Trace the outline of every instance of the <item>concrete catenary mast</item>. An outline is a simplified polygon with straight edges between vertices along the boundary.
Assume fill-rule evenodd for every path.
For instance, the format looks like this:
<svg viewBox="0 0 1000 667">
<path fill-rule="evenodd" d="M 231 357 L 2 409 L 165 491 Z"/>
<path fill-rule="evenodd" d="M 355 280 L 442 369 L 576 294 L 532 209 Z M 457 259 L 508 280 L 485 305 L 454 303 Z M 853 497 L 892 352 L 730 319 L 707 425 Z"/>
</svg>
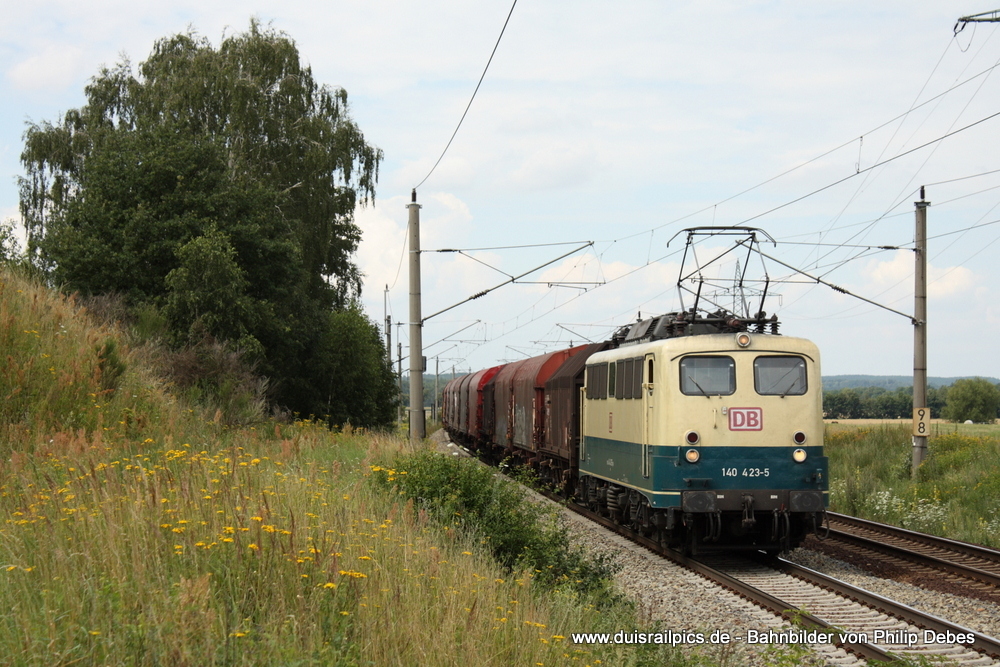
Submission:
<svg viewBox="0 0 1000 667">
<path fill-rule="evenodd" d="M 425 416 L 423 402 L 423 382 L 424 362 L 422 340 L 421 284 L 419 211 L 421 207 L 416 201 L 416 189 L 411 193 L 411 202 L 407 207 L 409 211 L 409 231 L 410 333 L 410 403 L 409 407 L 410 441 L 415 445 L 420 443 L 425 436 Z"/>
<path fill-rule="evenodd" d="M 915 300 L 913 321 L 914 335 L 913 396 L 914 421 L 912 460 L 912 473 L 915 478 L 918 469 L 926 456 L 929 415 L 926 402 L 927 386 L 927 236 L 926 228 L 927 208 L 931 203 L 925 200 L 925 191 L 922 185 L 920 191 L 921 200 L 915 203 L 916 210 L 915 233 Z"/>
</svg>

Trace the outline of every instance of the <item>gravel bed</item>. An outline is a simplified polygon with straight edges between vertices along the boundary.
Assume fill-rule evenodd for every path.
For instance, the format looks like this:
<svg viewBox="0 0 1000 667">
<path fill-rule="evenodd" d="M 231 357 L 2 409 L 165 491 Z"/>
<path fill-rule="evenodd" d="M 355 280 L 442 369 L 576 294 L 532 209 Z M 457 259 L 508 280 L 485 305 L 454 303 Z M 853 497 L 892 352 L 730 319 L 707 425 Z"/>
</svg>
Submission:
<svg viewBox="0 0 1000 667">
<path fill-rule="evenodd" d="M 1000 606 L 992 603 L 951 594 L 927 590 L 910 584 L 881 578 L 870 574 L 855 566 L 821 553 L 804 548 L 799 548 L 782 557 L 877 594 L 993 637 L 1000 637 Z"/>
<path fill-rule="evenodd" d="M 595 554 L 608 554 L 622 567 L 615 580 L 619 589 L 637 603 L 645 627 L 620 629 L 626 632 L 648 632 L 658 623 L 661 631 L 700 632 L 708 638 L 717 630 L 744 637 L 749 629 L 778 632 L 792 628 L 782 619 L 691 572 L 564 508 L 559 508 L 573 540 Z M 947 593 L 931 591 L 906 583 L 881 578 L 835 558 L 806 548 L 800 548 L 782 556 L 789 560 L 987 635 L 1000 638 L 1000 605 Z M 798 655 L 804 647 L 796 645 L 749 645 L 740 641 L 724 645 L 707 643 L 702 645 L 680 644 L 686 654 L 699 653 L 723 665 L 745 665 L 762 666 L 780 663 L 851 665 L 860 661 L 832 646 L 814 647 L 818 652 L 811 655 Z M 437 442 L 438 450 L 455 456 L 468 454 L 442 439 Z M 539 502 L 552 503 L 542 496 L 533 494 Z"/>
<path fill-rule="evenodd" d="M 851 665 L 864 664 L 853 656 L 831 645 L 812 647 L 796 644 L 750 644 L 740 641 L 723 644 L 710 644 L 711 634 L 717 631 L 745 637 L 748 630 L 781 632 L 794 629 L 784 620 L 701 577 L 554 503 L 541 495 L 528 491 L 538 502 L 550 503 L 558 507 L 572 540 L 594 554 L 607 554 L 622 567 L 616 578 L 618 588 L 636 603 L 644 627 L 619 629 L 625 632 L 650 632 L 658 624 L 660 632 L 701 632 L 707 641 L 703 644 L 682 643 L 678 645 L 686 655 L 703 655 L 711 662 L 727 667 L 734 666 L 764 667 L 777 664 L 822 665 Z M 451 455 L 468 456 L 466 452 L 437 434 L 431 438 L 440 452 Z"/>
<path fill-rule="evenodd" d="M 623 567 L 616 577 L 617 587 L 637 603 L 641 617 L 649 625 L 644 628 L 621 628 L 625 631 L 648 631 L 658 621 L 663 631 L 688 632 L 702 632 L 707 639 L 717 630 L 744 637 L 749 630 L 782 632 L 792 629 L 785 621 L 690 571 L 685 569 L 566 509 L 561 509 L 563 517 L 572 538 L 593 554 L 608 554 Z M 699 653 L 715 659 L 720 665 L 749 665 L 760 666 L 782 664 L 820 665 L 825 664 L 845 665 L 859 664 L 855 658 L 832 646 L 823 647 L 822 653 L 812 654 L 805 645 L 750 645 L 740 641 L 724 645 L 681 645 L 685 653 Z"/>
</svg>

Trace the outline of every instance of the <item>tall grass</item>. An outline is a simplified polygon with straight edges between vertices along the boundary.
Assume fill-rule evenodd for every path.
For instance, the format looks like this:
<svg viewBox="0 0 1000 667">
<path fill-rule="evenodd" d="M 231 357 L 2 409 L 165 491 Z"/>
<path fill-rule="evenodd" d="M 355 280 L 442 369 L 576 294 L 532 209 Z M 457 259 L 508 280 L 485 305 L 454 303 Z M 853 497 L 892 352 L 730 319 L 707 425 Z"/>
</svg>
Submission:
<svg viewBox="0 0 1000 667">
<path fill-rule="evenodd" d="M 16 611 L 0 620 L 0 654 L 23 664 L 89 663 L 202 665 L 307 663 L 328 664 L 553 664 L 588 654 L 568 647 L 559 628 L 588 628 L 593 610 L 551 603 L 534 593 L 530 574 L 511 575 L 485 557 L 481 546 L 457 539 L 410 502 L 395 502 L 360 481 L 357 442 L 313 432 L 311 451 L 321 442 L 341 460 L 321 464 L 303 453 L 303 438 L 214 450 L 204 443 L 148 446 L 112 458 L 100 453 L 27 460 L 5 477 L 0 493 L 0 512 L 6 519 L 0 534 L 0 605 Z"/>
<path fill-rule="evenodd" d="M 830 458 L 831 480 L 831 508 L 841 512 L 957 539 L 1000 547 L 1000 438 L 995 435 L 966 435 L 956 432 L 930 437 L 928 444 L 928 454 L 916 477 L 911 477 L 911 454 L 912 444 L 909 425 L 827 429 L 826 452 Z"/>
<path fill-rule="evenodd" d="M 148 432 L 206 431 L 204 410 L 190 406 L 183 408 L 164 391 L 161 383 L 148 368 L 135 362 L 133 352 L 125 348 L 114 328 L 96 326 L 72 298 L 52 292 L 37 284 L 5 270 L 0 273 L 0 419 L 0 460 L 15 454 L 58 453 L 72 446 L 79 451 L 144 440 Z"/>
<path fill-rule="evenodd" d="M 0 490 L 0 605 L 15 612 L 0 618 L 0 653 L 16 664 L 240 665 L 245 664 L 498 665 L 521 664 L 683 664 L 681 654 L 658 647 L 576 647 L 567 642 L 571 631 L 617 631 L 641 626 L 629 605 L 596 605 L 573 593 L 535 584 L 538 571 L 507 567 L 492 558 L 490 545 L 440 522 L 418 503 L 383 492 L 362 478 L 387 447 L 403 447 L 399 440 L 329 433 L 317 425 L 302 422 L 283 428 L 282 437 L 245 435 L 223 449 L 207 443 L 148 443 L 127 451 L 92 450 L 63 456 L 19 457 L 6 470 Z"/>
<path fill-rule="evenodd" d="M 6 359 L 0 378 L 0 554 L 0 632 L 0 655 L 6 664 L 223 665 L 685 664 L 683 655 L 650 647 L 576 647 L 568 643 L 570 633 L 642 628 L 629 605 L 597 607 L 572 590 L 537 585 L 538 573 L 520 563 L 499 563 L 488 545 L 418 503 L 373 484 L 364 476 L 408 446 L 399 437 L 331 431 L 309 420 L 230 426 L 211 409 L 174 396 L 134 349 L 128 349 L 113 326 L 95 326 L 71 299 L 55 295 L 7 273 L 0 280 L 0 351 Z"/>
<path fill-rule="evenodd" d="M 554 590 L 565 588 L 598 605 L 614 606 L 624 600 L 615 595 L 610 582 L 617 569 L 607 559 L 588 556 L 582 546 L 571 544 L 566 528 L 555 511 L 548 507 L 528 500 L 526 489 L 474 460 L 441 456 L 428 450 L 396 456 L 390 469 L 378 465 L 372 466 L 372 477 L 378 485 L 411 500 L 417 500 L 441 522 L 479 540 L 496 561 L 510 570 L 525 569 L 535 574 L 536 583 Z"/>
<path fill-rule="evenodd" d="M 176 352 L 150 341 L 141 344 L 137 336 L 127 335 L 110 322 L 98 324 L 73 296 L 62 295 L 5 269 L 0 272 L 0 376 L 0 457 L 6 458 L 12 452 L 44 451 L 52 444 L 57 451 L 62 440 L 80 445 L 85 433 L 88 447 L 143 439 L 150 432 L 197 431 L 208 436 L 214 427 L 253 423 L 264 418 L 263 381 L 250 375 L 238 360 L 240 355 L 211 340 Z M 188 398 L 181 407 L 174 394 Z"/>
</svg>

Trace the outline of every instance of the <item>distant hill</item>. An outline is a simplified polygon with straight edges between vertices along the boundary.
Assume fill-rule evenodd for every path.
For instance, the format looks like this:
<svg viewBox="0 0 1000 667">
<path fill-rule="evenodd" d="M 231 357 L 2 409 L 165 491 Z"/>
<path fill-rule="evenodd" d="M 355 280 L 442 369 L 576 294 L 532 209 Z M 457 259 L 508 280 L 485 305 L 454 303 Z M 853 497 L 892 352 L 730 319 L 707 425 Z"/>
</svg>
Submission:
<svg viewBox="0 0 1000 667">
<path fill-rule="evenodd" d="M 828 391 L 850 388 L 873 387 L 880 387 L 890 390 L 913 386 L 912 376 L 848 375 L 836 375 L 832 376 L 822 376 L 823 390 Z M 953 384 L 956 380 L 969 378 L 978 376 L 963 376 L 961 377 L 928 377 L 928 386 L 933 387 L 939 387 Z M 1000 379 L 992 377 L 985 377 L 985 379 L 995 384 L 1000 383 Z"/>
</svg>

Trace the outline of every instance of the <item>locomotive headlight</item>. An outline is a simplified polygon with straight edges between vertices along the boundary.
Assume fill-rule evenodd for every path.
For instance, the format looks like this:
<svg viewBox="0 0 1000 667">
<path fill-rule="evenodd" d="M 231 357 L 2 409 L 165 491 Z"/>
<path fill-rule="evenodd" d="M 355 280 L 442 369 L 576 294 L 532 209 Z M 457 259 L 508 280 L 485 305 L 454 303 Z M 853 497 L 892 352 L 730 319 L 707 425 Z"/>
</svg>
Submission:
<svg viewBox="0 0 1000 667">
<path fill-rule="evenodd" d="M 736 342 L 739 347 L 744 348 L 749 346 L 751 342 L 751 336 L 747 333 L 743 332 L 738 334 L 736 338 Z"/>
<path fill-rule="evenodd" d="M 700 454 L 698 450 L 694 449 L 688 449 L 685 454 L 685 458 L 688 462 L 693 464 L 698 462 L 700 458 Z"/>
<path fill-rule="evenodd" d="M 807 453 L 804 449 L 798 448 L 793 451 L 792 455 L 794 462 L 801 463 L 805 461 L 807 457 Z"/>
</svg>

